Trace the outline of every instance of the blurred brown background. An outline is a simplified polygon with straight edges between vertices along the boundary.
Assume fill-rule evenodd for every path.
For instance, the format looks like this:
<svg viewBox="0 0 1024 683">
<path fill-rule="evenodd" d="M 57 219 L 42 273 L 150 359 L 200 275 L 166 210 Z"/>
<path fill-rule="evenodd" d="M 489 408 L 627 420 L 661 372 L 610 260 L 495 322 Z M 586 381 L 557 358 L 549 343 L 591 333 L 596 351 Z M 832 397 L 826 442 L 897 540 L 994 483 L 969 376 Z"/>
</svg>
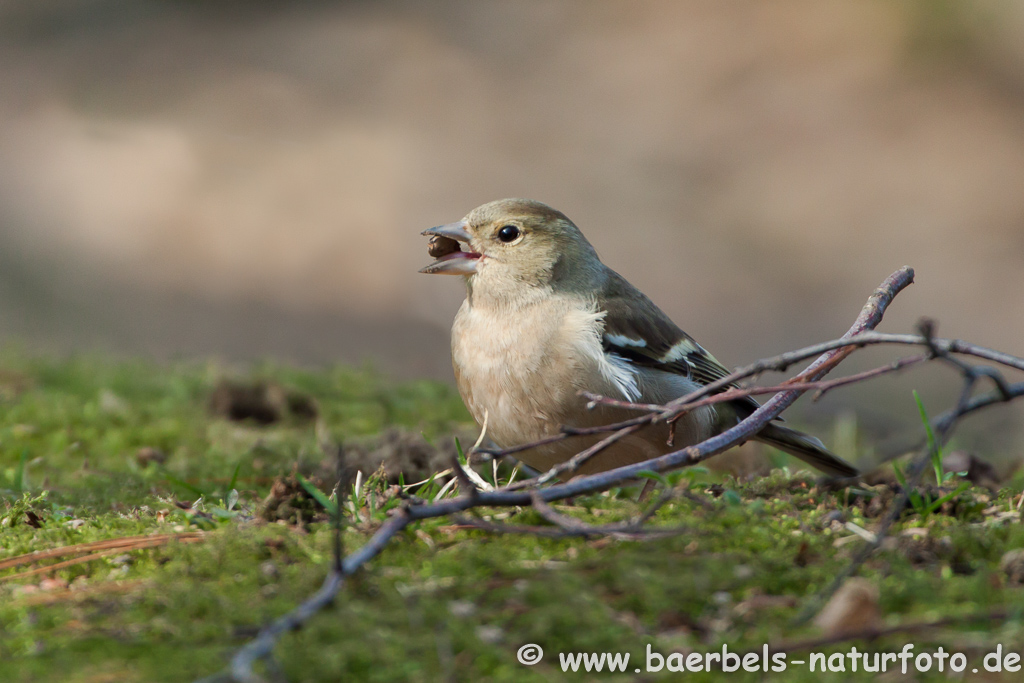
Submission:
<svg viewBox="0 0 1024 683">
<path fill-rule="evenodd" d="M 308 363 L 369 360 L 391 376 L 451 379 L 446 334 L 463 291 L 457 279 L 420 276 L 415 271 L 429 261 L 420 229 L 459 218 L 479 203 L 509 195 L 536 198 L 563 210 L 583 229 L 606 261 L 639 286 L 725 363 L 734 365 L 843 333 L 880 279 L 905 263 L 917 269 L 917 283 L 897 300 L 882 329 L 906 332 L 922 314 L 938 318 L 939 332 L 1022 354 L 1024 331 L 1024 4 L 1011 0 L 822 3 L 809 1 L 741 2 L 204 2 L 141 0 L 2 0 L 0 9 L 0 338 L 52 350 L 99 349 L 128 354 L 285 358 Z M 910 387 L 923 388 L 937 413 L 955 390 L 950 373 L 930 372 L 832 396 L 804 416 L 827 420 L 853 407 L 883 434 L 914 415 Z M 998 410 L 974 422 L 981 441 L 1018 449 L 1022 411 Z M 850 370 L 892 355 L 878 352 Z"/>
</svg>

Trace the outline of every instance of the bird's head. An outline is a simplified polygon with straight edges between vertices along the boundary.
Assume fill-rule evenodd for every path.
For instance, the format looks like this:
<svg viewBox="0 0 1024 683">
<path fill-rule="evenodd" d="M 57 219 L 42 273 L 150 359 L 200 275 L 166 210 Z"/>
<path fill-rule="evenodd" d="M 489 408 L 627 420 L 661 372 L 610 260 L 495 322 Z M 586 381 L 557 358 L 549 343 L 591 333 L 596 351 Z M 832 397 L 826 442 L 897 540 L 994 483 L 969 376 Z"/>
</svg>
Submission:
<svg viewBox="0 0 1024 683">
<path fill-rule="evenodd" d="M 556 288 L 567 283 L 588 283 L 601 266 L 595 251 L 576 226 L 562 213 L 540 202 L 522 199 L 503 199 L 477 207 L 460 221 L 426 230 L 422 234 L 456 241 L 450 248 L 437 250 L 440 258 L 419 272 L 468 276 L 472 289 L 499 296 L 535 288 Z"/>
</svg>

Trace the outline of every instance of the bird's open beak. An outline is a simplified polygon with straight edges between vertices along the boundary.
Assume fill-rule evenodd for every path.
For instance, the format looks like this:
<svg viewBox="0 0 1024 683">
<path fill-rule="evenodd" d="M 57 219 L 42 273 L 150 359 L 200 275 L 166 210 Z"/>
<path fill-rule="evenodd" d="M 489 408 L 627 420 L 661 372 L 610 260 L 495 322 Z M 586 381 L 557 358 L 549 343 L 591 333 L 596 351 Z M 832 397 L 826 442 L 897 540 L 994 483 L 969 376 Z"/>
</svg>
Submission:
<svg viewBox="0 0 1024 683">
<path fill-rule="evenodd" d="M 456 250 L 438 257 L 434 262 L 419 271 L 420 273 L 435 274 L 472 275 L 477 272 L 477 266 L 481 255 L 471 251 L 462 251 L 457 245 L 453 245 Z M 471 241 L 465 220 L 431 228 L 420 233 L 426 236 L 437 236 L 467 244 Z"/>
</svg>

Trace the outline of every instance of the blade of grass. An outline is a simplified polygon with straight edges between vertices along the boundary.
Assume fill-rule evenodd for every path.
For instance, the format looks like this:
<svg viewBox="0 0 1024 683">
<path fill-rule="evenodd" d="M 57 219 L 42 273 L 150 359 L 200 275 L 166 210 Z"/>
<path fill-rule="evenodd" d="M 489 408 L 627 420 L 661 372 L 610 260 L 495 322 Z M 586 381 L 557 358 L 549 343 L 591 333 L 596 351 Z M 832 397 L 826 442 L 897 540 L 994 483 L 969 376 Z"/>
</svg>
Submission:
<svg viewBox="0 0 1024 683">
<path fill-rule="evenodd" d="M 925 408 L 918 392 L 914 389 L 913 393 L 919 412 L 926 431 L 929 449 L 937 484 L 940 485 L 943 483 L 941 448 L 938 443 Z"/>
<path fill-rule="evenodd" d="M 239 462 L 235 468 L 228 487 L 228 491 L 234 490 L 238 487 L 236 486 L 242 462 Z"/>
<path fill-rule="evenodd" d="M 205 498 L 205 494 L 201 489 L 173 476 L 165 471 L 163 474 L 164 478 L 169 482 L 185 489 L 198 496 Z"/>
<path fill-rule="evenodd" d="M 955 497 L 970 487 L 968 482 L 963 483 L 950 493 L 943 496 L 932 503 L 928 506 L 927 511 L 929 513 L 933 512 L 939 508 L 942 504 Z"/>
<path fill-rule="evenodd" d="M 908 499 L 916 512 L 920 514 L 924 514 L 924 503 L 919 493 L 915 490 L 911 491 L 908 487 L 906 478 L 901 467 L 894 461 L 893 470 L 898 482 L 903 490 L 907 492 Z"/>
<path fill-rule="evenodd" d="M 310 496 L 316 500 L 333 518 L 338 514 L 337 504 L 315 486 L 303 477 L 302 475 L 296 474 L 297 480 Z"/>
<path fill-rule="evenodd" d="M 26 470 L 28 458 L 28 449 L 23 449 L 15 474 L 13 483 L 16 493 L 22 493 L 27 489 L 26 474 Z"/>
</svg>

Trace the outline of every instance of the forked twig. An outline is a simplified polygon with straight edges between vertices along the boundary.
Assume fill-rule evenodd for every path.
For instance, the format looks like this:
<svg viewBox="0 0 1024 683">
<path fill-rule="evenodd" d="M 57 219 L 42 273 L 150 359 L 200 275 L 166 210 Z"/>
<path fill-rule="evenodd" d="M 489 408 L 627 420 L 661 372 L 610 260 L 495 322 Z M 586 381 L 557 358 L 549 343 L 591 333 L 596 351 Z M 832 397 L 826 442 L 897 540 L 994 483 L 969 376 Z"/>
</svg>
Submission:
<svg viewBox="0 0 1024 683">
<path fill-rule="evenodd" d="M 1024 395 L 1024 383 L 1010 384 L 993 368 L 984 368 L 990 372 L 980 372 L 978 367 L 949 356 L 952 348 L 933 339 L 934 323 L 926 319 L 918 323 L 923 345 L 930 349 L 932 356 L 946 361 L 961 372 L 964 381 L 956 406 L 939 417 L 930 421 L 936 437 L 936 444 L 927 443 L 919 449 L 908 468 L 905 487 L 894 500 L 878 527 L 873 533 L 873 537 L 853 558 L 846 568 L 835 577 L 824 590 L 811 598 L 794 620 L 795 625 L 805 624 L 815 615 L 819 607 L 839 589 L 845 581 L 857 573 L 864 563 L 882 544 L 910 501 L 910 497 L 917 488 L 935 450 L 947 442 L 958 419 L 971 412 L 998 402 L 1005 402 Z M 998 388 L 994 392 L 978 397 L 973 397 L 974 388 L 981 377 L 992 378 Z"/>
<path fill-rule="evenodd" d="M 929 360 L 931 355 L 917 355 L 897 359 L 889 364 L 837 379 L 812 382 L 788 382 L 772 386 L 735 387 L 683 405 L 680 409 L 689 412 L 698 408 L 719 403 L 728 402 L 745 397 L 779 393 L 786 390 L 815 391 L 815 400 L 829 391 L 833 389 L 902 370 L 912 365 Z M 588 400 L 588 406 L 604 406 L 663 414 L 665 407 L 661 405 L 628 402 L 610 398 L 589 392 L 581 392 L 582 396 Z"/>
<path fill-rule="evenodd" d="M 820 378 L 856 349 L 873 344 L 925 345 L 931 357 L 947 358 L 950 354 L 969 355 L 1024 371 L 1024 359 L 957 340 L 937 339 L 928 334 L 908 335 L 879 334 L 872 331 L 895 296 L 913 281 L 913 270 L 905 267 L 890 275 L 871 296 L 852 327 L 842 338 L 761 360 L 663 406 L 627 405 L 645 413 L 612 425 L 581 429 L 563 428 L 560 433 L 532 443 L 500 450 L 478 449 L 496 456 L 509 455 L 576 436 L 607 434 L 600 441 L 568 461 L 536 477 L 486 492 L 469 486 L 457 497 L 436 501 L 406 500 L 363 546 L 335 565 L 318 592 L 291 612 L 267 626 L 257 637 L 238 651 L 232 659 L 229 676 L 236 681 L 262 681 L 252 668 L 256 660 L 268 658 L 279 636 L 298 627 L 332 601 L 346 577 L 383 550 L 389 541 L 414 521 L 447 516 L 461 524 L 496 532 L 563 536 L 620 535 L 645 538 L 658 533 L 679 533 L 674 529 L 646 529 L 642 526 L 671 498 L 686 492 L 667 491 L 639 518 L 619 524 L 592 526 L 556 511 L 549 503 L 580 495 L 597 492 L 633 479 L 645 472 L 659 472 L 694 465 L 750 438 L 806 391 L 822 391 L 895 371 L 926 359 L 920 356 L 903 358 L 887 366 L 825 383 Z M 709 439 L 649 460 L 547 486 L 541 486 L 576 470 L 585 460 L 622 438 L 657 421 L 671 421 L 706 400 L 713 402 L 770 391 L 776 394 L 739 424 Z M 975 368 L 955 410 L 932 421 L 944 440 L 961 415 L 1024 395 L 1024 382 L 1014 384 Z M 532 506 L 552 527 L 501 525 L 461 515 L 474 507 Z M 772 370 L 779 370 L 821 354 L 814 362 L 790 380 L 778 386 L 764 388 L 730 389 L 729 384 Z M 993 377 L 997 391 L 974 398 L 970 392 L 979 376 Z M 911 470 L 912 481 L 917 482 L 928 460 L 919 456 Z M 894 522 L 903 506 L 894 503 L 878 537 Z"/>
</svg>

